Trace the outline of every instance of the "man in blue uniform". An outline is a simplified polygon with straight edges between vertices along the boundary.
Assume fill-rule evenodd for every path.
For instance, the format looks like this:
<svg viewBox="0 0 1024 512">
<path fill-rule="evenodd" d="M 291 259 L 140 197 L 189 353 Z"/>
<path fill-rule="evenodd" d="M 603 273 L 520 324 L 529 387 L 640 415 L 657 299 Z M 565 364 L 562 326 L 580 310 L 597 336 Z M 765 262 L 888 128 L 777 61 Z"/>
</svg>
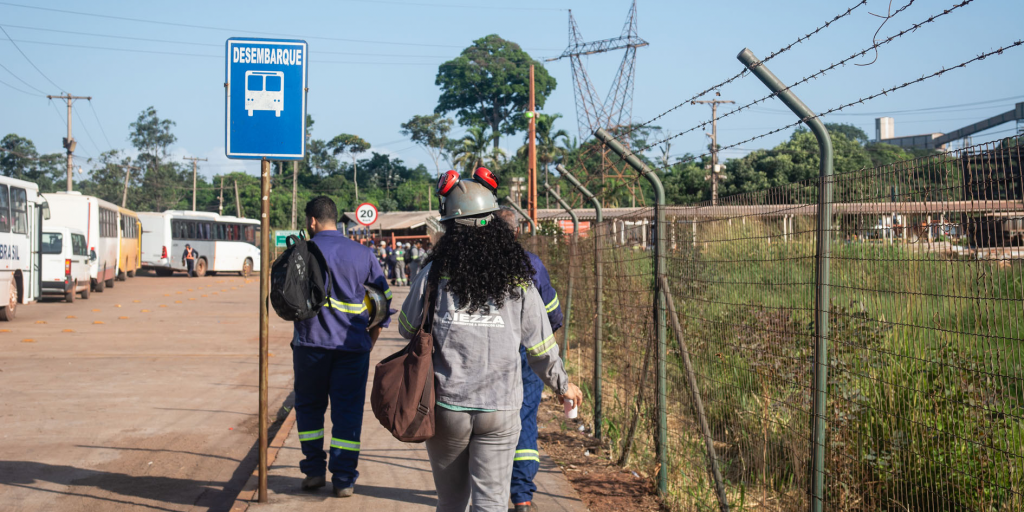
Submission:
<svg viewBox="0 0 1024 512">
<path fill-rule="evenodd" d="M 329 198 L 321 196 L 313 199 L 305 207 L 307 231 L 325 259 L 332 278 L 329 302 L 311 319 L 294 322 L 293 353 L 295 404 L 298 434 L 304 458 L 299 467 L 306 476 L 302 483 L 302 489 L 311 490 L 326 486 L 326 469 L 331 471 L 334 496 L 351 497 L 358 474 L 357 467 L 370 352 L 381 329 L 390 323 L 389 317 L 381 325 L 368 330 L 369 318 L 364 301 L 366 283 L 383 290 L 389 309 L 392 295 L 373 250 L 345 237 L 336 229 L 337 211 L 335 203 Z M 324 450 L 324 416 L 330 402 L 332 425 L 329 460 Z"/>
<path fill-rule="evenodd" d="M 515 512 L 531 512 L 537 509 L 532 503 L 533 494 L 537 488 L 533 481 L 539 467 L 537 415 L 544 384 L 528 365 L 525 348 L 520 347 L 523 381 L 523 403 L 520 413 L 522 427 L 514 458 L 511 486 L 511 500 L 515 507 Z M 563 317 L 556 292 L 551 284 L 548 272 L 538 256 L 528 251 L 526 252 L 535 271 L 533 280 L 542 297 L 552 330 L 555 333 L 562 325 Z M 519 229 L 515 210 L 503 208 L 494 214 L 509 226 L 519 235 Z"/>
</svg>

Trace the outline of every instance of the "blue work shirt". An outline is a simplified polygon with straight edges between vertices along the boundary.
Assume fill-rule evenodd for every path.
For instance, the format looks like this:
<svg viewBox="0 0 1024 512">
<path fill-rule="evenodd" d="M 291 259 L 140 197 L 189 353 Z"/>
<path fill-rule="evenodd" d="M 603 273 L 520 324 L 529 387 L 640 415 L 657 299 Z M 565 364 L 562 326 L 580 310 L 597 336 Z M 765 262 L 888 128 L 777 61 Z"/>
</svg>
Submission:
<svg viewBox="0 0 1024 512">
<path fill-rule="evenodd" d="M 324 256 L 331 274 L 331 287 L 329 302 L 321 308 L 316 317 L 294 323 L 293 345 L 363 353 L 372 350 L 372 343 L 368 332 L 369 314 L 364 302 L 365 292 L 364 284 L 369 284 L 383 290 L 387 300 L 388 314 L 381 326 L 386 328 L 390 322 L 391 291 L 373 250 L 349 239 L 336 230 L 327 230 L 316 234 L 312 239 Z"/>
<path fill-rule="evenodd" d="M 533 278 L 534 285 L 538 290 L 544 303 L 550 324 L 553 332 L 558 330 L 562 325 L 564 318 L 560 306 L 556 291 L 551 284 L 550 278 L 547 270 L 540 258 L 532 252 L 525 251 L 535 271 Z"/>
</svg>

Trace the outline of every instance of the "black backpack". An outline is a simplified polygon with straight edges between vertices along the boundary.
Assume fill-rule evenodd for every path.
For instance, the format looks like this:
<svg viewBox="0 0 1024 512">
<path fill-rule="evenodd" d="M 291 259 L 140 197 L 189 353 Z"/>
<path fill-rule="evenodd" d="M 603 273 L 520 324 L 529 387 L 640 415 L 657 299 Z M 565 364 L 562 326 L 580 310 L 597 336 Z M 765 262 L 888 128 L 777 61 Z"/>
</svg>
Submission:
<svg viewBox="0 0 1024 512">
<path fill-rule="evenodd" d="M 330 273 L 323 255 L 314 243 L 291 235 L 286 240 L 287 248 L 272 265 L 270 278 L 271 282 L 270 301 L 276 313 L 283 319 L 289 321 L 300 321 L 314 317 L 326 303 L 330 295 L 331 281 Z"/>
</svg>

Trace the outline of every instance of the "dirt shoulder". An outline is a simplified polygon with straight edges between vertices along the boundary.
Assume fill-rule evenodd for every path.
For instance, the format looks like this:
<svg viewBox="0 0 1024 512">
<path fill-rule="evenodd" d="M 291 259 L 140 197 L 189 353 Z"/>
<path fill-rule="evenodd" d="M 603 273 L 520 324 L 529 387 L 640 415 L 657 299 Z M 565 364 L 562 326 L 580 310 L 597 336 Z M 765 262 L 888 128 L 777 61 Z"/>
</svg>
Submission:
<svg viewBox="0 0 1024 512">
<path fill-rule="evenodd" d="M 628 469 L 624 469 L 616 465 L 605 456 L 595 455 L 600 443 L 587 433 L 580 432 L 577 424 L 565 419 L 562 408 L 546 394 L 538 412 L 539 442 L 541 447 L 559 466 L 591 512 L 647 512 L 663 510 L 656 496 L 656 488 L 651 481 Z"/>
</svg>

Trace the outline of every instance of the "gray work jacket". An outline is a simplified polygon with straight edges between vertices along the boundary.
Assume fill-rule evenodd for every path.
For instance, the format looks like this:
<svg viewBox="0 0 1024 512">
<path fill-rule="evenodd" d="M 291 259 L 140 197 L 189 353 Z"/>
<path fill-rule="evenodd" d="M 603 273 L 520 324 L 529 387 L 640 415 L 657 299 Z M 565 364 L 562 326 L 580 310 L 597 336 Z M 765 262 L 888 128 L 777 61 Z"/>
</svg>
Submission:
<svg viewBox="0 0 1024 512">
<path fill-rule="evenodd" d="M 490 311 L 478 311 L 470 314 L 460 309 L 457 298 L 447 292 L 445 278 L 438 283 L 438 300 L 434 318 L 433 331 L 435 347 L 433 359 L 438 402 L 459 407 L 495 410 L 519 410 L 523 399 L 520 345 L 526 348 L 528 361 L 534 372 L 549 386 L 559 394 L 565 394 L 569 382 L 539 293 L 532 283 L 525 287 L 520 299 L 508 298 L 500 310 L 491 306 Z M 431 262 L 420 270 L 412 284 L 399 317 L 399 333 L 408 340 L 419 328 Z"/>
</svg>

